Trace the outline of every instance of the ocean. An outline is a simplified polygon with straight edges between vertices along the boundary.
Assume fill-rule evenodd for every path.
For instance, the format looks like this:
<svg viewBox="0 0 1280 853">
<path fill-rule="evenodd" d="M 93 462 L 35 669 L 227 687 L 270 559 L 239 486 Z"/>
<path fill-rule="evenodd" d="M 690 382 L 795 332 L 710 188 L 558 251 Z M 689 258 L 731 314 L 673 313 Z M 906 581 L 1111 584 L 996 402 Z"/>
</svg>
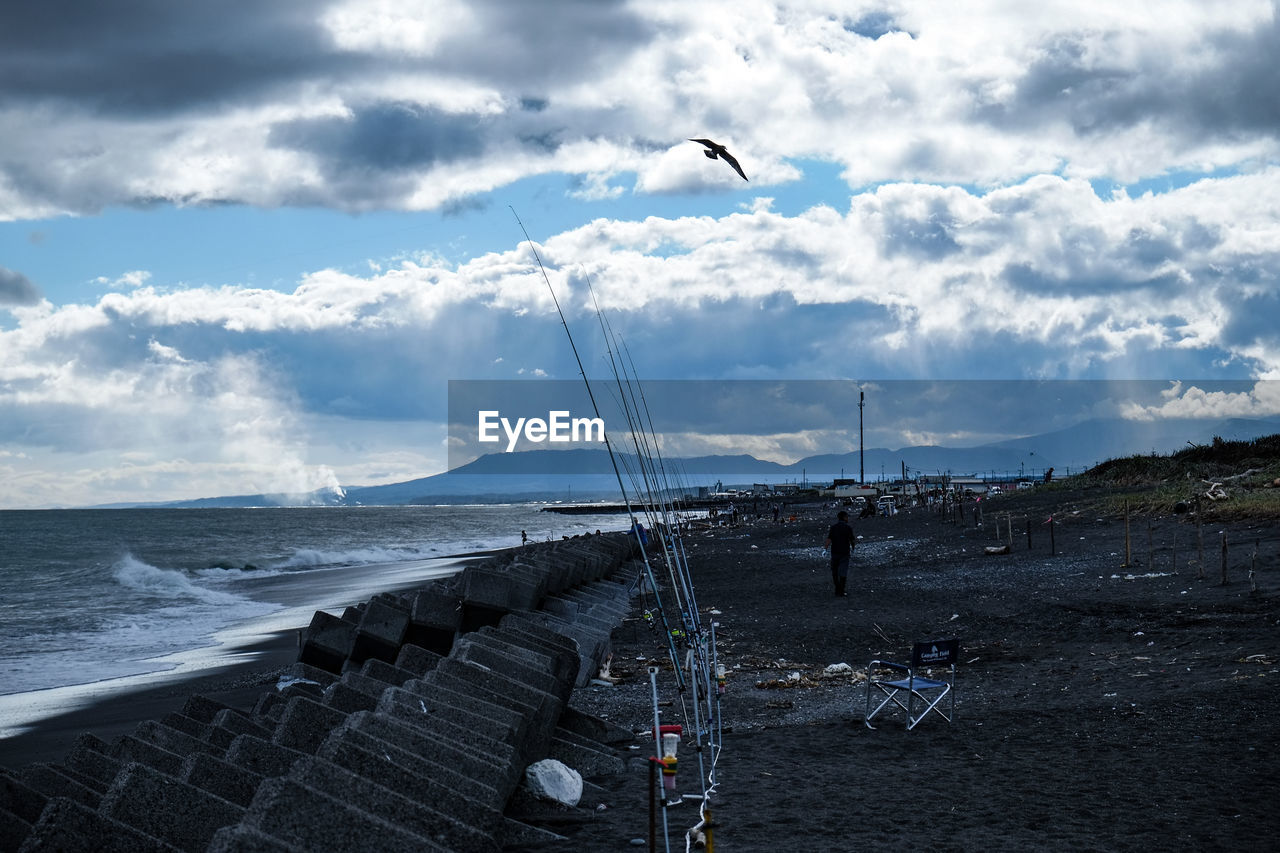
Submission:
<svg viewBox="0 0 1280 853">
<path fill-rule="evenodd" d="M 0 511 L 0 738 L 14 735 L 44 717 L 123 691 L 246 659 L 248 647 L 274 633 L 306 627 L 316 609 L 336 613 L 381 591 L 456 573 L 462 566 L 458 555 L 520 545 L 522 529 L 535 542 L 588 532 L 626 529 L 625 515 L 562 515 L 540 511 L 542 504 L 452 506 Z"/>
</svg>

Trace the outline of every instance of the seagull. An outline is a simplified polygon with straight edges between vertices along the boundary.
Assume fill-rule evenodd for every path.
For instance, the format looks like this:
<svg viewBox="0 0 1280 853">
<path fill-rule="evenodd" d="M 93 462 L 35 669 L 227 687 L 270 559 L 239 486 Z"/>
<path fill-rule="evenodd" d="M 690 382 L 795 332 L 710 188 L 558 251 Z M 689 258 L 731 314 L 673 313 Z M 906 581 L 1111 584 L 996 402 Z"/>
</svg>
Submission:
<svg viewBox="0 0 1280 853">
<path fill-rule="evenodd" d="M 709 139 L 701 138 L 688 140 L 699 143 L 706 147 L 709 150 L 704 151 L 705 156 L 711 159 L 722 159 L 738 173 L 742 177 L 744 181 L 749 181 L 743 170 L 735 157 L 730 154 L 724 146 Z"/>
</svg>

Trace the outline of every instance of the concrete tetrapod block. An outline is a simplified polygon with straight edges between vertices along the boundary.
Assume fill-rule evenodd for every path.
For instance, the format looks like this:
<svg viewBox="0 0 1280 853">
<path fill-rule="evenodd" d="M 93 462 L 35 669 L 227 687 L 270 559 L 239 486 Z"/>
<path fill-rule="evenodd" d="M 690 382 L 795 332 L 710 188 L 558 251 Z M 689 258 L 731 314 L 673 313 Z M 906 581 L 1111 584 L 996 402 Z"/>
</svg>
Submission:
<svg viewBox="0 0 1280 853">
<path fill-rule="evenodd" d="M 614 775 L 625 771 L 625 762 L 614 753 L 582 736 L 562 728 L 557 728 L 553 734 L 549 757 L 557 760 L 574 769 L 584 776 Z"/>
<path fill-rule="evenodd" d="M 344 721 L 347 715 L 330 707 L 303 697 L 294 697 L 288 702 L 272 737 L 273 742 L 292 749 L 313 754 L 330 732 Z"/>
<path fill-rule="evenodd" d="M 380 818 L 306 786 L 292 779 L 269 779 L 260 787 L 244 819 L 244 825 L 303 850 L 330 853 L 337 851 L 378 851 L 382 853 L 432 851 L 447 853 L 446 849 L 422 836 L 391 824 Z"/>
<path fill-rule="evenodd" d="M 475 695 L 485 700 L 514 709 L 528 716 L 530 723 L 530 736 L 535 736 L 540 729 L 548 732 L 553 728 L 565 704 L 557 697 L 510 678 L 482 665 L 449 658 L 444 660 L 436 670 L 421 679 L 428 684 L 441 683 L 448 688 Z"/>
<path fill-rule="evenodd" d="M 332 683 L 337 677 L 333 672 L 298 661 L 290 665 L 283 670 L 277 680 L 277 690 L 282 685 L 287 685 L 291 683 L 311 683 L 322 689 Z"/>
<path fill-rule="evenodd" d="M 41 763 L 24 766 L 21 772 L 21 780 L 31 788 L 50 799 L 60 797 L 72 800 L 91 809 L 96 809 L 101 799 L 102 793 L 86 785 L 52 765 Z"/>
<path fill-rule="evenodd" d="M 195 754 L 186 758 L 179 779 L 241 807 L 248 806 L 256 789 L 263 779 L 262 775 L 207 754 Z"/>
<path fill-rule="evenodd" d="M 344 662 L 349 658 L 354 647 L 356 639 L 357 625 L 353 622 L 338 618 L 322 611 L 316 611 L 307 630 L 299 658 L 300 662 L 334 673 L 340 673 Z"/>
<path fill-rule="evenodd" d="M 491 647 L 498 651 L 526 658 L 538 666 L 544 666 L 549 674 L 559 683 L 571 689 L 576 679 L 580 664 L 576 649 L 572 652 L 567 653 L 559 649 L 550 649 L 536 639 L 526 638 L 514 631 L 504 631 L 499 628 L 485 628 L 470 637 L 475 643 Z"/>
<path fill-rule="evenodd" d="M 97 853 L 175 853 L 177 848 L 66 798 L 53 798 L 47 805 L 39 820 L 32 828 L 21 849 L 21 853 L 86 851 Z"/>
<path fill-rule="evenodd" d="M 526 727 L 524 718 L 505 715 L 500 719 L 477 710 L 477 703 L 469 703 L 463 708 L 434 692 L 415 693 L 396 688 L 383 696 L 374 712 L 415 728 L 424 728 L 484 757 L 509 759 Z"/>
<path fill-rule="evenodd" d="M 478 696 L 453 690 L 418 679 L 405 684 L 400 690 L 386 693 L 379 707 L 388 711 L 400 705 L 407 706 L 409 713 L 430 714 L 438 705 L 472 715 L 467 724 L 476 727 L 481 733 L 500 741 L 517 744 L 523 740 L 529 721 L 528 716 L 509 707 L 489 702 Z M 446 710 L 447 715 L 455 712 Z"/>
<path fill-rule="evenodd" d="M 323 758 L 334 760 L 328 751 L 331 743 L 349 744 L 380 757 L 388 764 L 392 764 L 419 775 L 439 782 L 458 794 L 481 804 L 496 808 L 500 805 L 496 787 L 491 786 L 476 778 L 466 775 L 451 764 L 449 759 L 442 754 L 438 759 L 424 756 L 353 726 L 345 727 L 333 733 L 318 755 Z"/>
<path fill-rule="evenodd" d="M 177 729 L 155 721 L 144 721 L 135 728 L 135 738 L 156 746 L 170 753 L 184 758 L 189 755 L 201 752 L 221 756 L 225 750 L 209 742 L 190 735 Z M 159 767 L 166 772 L 174 772 Z"/>
<path fill-rule="evenodd" d="M 559 721 L 559 727 L 575 733 L 598 743 L 613 745 L 628 744 L 636 741 L 635 733 L 597 716 L 571 706 L 566 708 Z"/>
<path fill-rule="evenodd" d="M 220 829 L 206 849 L 206 853 L 304 853 L 301 849 L 285 842 L 242 824 Z"/>
<path fill-rule="evenodd" d="M 390 714 L 363 712 L 352 717 L 348 724 L 363 733 L 438 764 L 499 793 L 501 799 L 516 767 L 514 746 L 478 736 L 462 727 L 443 721 L 436 717 L 419 718 L 414 723 Z"/>
<path fill-rule="evenodd" d="M 364 710 L 371 710 L 377 706 L 378 697 L 354 688 L 344 682 L 336 682 L 327 688 L 322 698 L 324 705 L 345 714 L 349 714 Z"/>
<path fill-rule="evenodd" d="M 210 723 L 218 712 L 228 710 L 237 713 L 242 713 L 219 701 L 199 694 L 195 694 L 187 698 L 182 710 L 183 715 L 205 723 Z"/>
<path fill-rule="evenodd" d="M 207 734 L 208 724 L 179 713 L 169 713 L 159 719 L 161 723 L 171 728 L 182 732 L 193 737 L 202 738 Z"/>
<path fill-rule="evenodd" d="M 0 805 L 0 850 L 11 851 L 17 851 L 30 834 L 33 824 Z"/>
<path fill-rule="evenodd" d="M 568 620 L 545 612 L 523 614 L 532 623 L 572 638 L 578 647 L 579 661 L 579 670 L 575 685 L 580 687 L 585 686 L 598 671 L 601 664 L 611 649 L 611 628 L 594 627 L 587 624 L 589 617 L 582 617 L 581 621 Z"/>
<path fill-rule="evenodd" d="M 443 655 L 448 654 L 461 623 L 461 597 L 436 586 L 421 589 L 416 595 L 410 609 L 410 622 L 403 642 Z"/>
<path fill-rule="evenodd" d="M 469 635 L 460 639 L 451 658 L 460 662 L 472 662 L 501 673 L 507 678 L 526 684 L 563 700 L 567 698 L 572 682 L 565 684 L 539 664 L 532 653 L 513 653 L 507 650 L 500 650 Z"/>
<path fill-rule="evenodd" d="M 526 716 L 529 722 L 526 735 L 521 745 L 522 756 L 541 756 L 549 744 L 550 734 L 565 705 L 557 698 L 469 663 L 446 660 L 436 672 L 430 673 L 423 680 L 433 684 L 441 684 L 447 688 L 467 693 L 490 702 L 508 707 Z"/>
<path fill-rule="evenodd" d="M 297 763 L 289 774 L 289 778 L 345 803 L 424 837 L 450 850 L 460 853 L 496 853 L 498 847 L 492 837 L 476 828 L 453 818 L 428 804 L 417 802 L 399 793 L 323 759 L 311 757 Z"/>
<path fill-rule="evenodd" d="M 360 669 L 359 675 L 391 686 L 401 686 L 407 681 L 417 677 L 419 673 L 400 667 L 393 663 L 388 663 L 375 659 L 366 660 Z"/>
<path fill-rule="evenodd" d="M 248 734 L 268 740 L 270 739 L 272 730 L 260 725 L 244 715 L 231 710 L 224 710 L 216 714 L 211 725 L 211 731 L 221 730 L 229 733 L 231 737 L 228 743 L 240 734 Z"/>
<path fill-rule="evenodd" d="M 32 787 L 6 770 L 0 768 L 0 807 L 31 825 L 37 821 L 49 799 L 49 796 Z"/>
<path fill-rule="evenodd" d="M 358 664 L 372 658 L 390 663 L 395 661 L 409 625 L 409 610 L 388 597 L 379 596 L 370 600 L 362 616 L 349 660 Z"/>
<path fill-rule="evenodd" d="M 103 794 L 123 766 L 119 760 L 102 752 L 86 743 L 82 736 L 64 758 L 65 769 L 74 773 L 74 778 L 89 787 Z"/>
<path fill-rule="evenodd" d="M 561 647 L 567 652 L 577 652 L 577 643 L 572 637 L 538 622 L 523 614 L 510 614 L 501 620 L 498 628 L 516 630 L 537 637 L 550 646 Z"/>
<path fill-rule="evenodd" d="M 286 774 L 294 762 L 307 754 L 251 735 L 243 735 L 236 738 L 227 752 L 226 762 L 266 777 L 278 777 Z"/>
<path fill-rule="evenodd" d="M 160 773 L 142 764 L 130 763 L 120 774 L 100 805 L 99 812 L 106 817 L 117 820 L 185 851 L 203 851 L 219 828 L 239 822 L 244 812 L 242 808 L 196 787 Z"/>
<path fill-rule="evenodd" d="M 329 761 L 373 782 L 396 791 L 416 802 L 426 804 L 463 823 L 476 828 L 483 833 L 493 835 L 503 818 L 499 809 L 456 791 L 444 780 L 433 774 L 425 763 L 415 768 L 390 760 L 390 756 L 361 747 L 353 739 L 331 738 L 321 749 L 317 757 Z"/>
<path fill-rule="evenodd" d="M 396 667 L 412 672 L 419 677 L 432 670 L 437 666 L 443 655 L 423 647 L 412 645 L 404 645 L 401 650 L 396 662 Z"/>
</svg>

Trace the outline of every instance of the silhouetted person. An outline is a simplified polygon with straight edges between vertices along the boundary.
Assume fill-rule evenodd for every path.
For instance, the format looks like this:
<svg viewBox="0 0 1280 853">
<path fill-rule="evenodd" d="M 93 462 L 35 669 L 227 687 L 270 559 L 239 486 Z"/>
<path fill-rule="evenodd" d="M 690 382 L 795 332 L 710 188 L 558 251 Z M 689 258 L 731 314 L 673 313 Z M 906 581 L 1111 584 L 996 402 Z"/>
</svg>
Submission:
<svg viewBox="0 0 1280 853">
<path fill-rule="evenodd" d="M 851 556 L 854 546 L 854 531 L 848 523 L 848 513 L 842 510 L 837 513 L 837 522 L 831 526 L 824 542 L 824 547 L 829 549 L 835 596 L 847 596 L 845 589 Z"/>
</svg>

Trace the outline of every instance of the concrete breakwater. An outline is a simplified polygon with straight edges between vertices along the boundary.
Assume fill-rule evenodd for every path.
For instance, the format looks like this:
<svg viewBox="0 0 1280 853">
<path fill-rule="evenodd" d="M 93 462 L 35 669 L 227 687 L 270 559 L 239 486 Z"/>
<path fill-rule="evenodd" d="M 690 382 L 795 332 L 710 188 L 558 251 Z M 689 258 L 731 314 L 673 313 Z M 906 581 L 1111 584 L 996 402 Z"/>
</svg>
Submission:
<svg viewBox="0 0 1280 853">
<path fill-rule="evenodd" d="M 605 742 L 626 734 L 569 707 L 570 693 L 591 680 L 609 652 L 610 634 L 630 608 L 635 543 L 623 534 L 604 534 L 512 550 L 411 591 L 379 595 L 337 617 L 318 611 L 306 632 L 297 663 L 249 709 L 233 708 L 198 694 L 188 698 L 182 712 L 146 722 L 110 743 L 85 733 L 60 762 L 0 770 L 0 851 L 273 851 L 414 850 L 485 851 L 555 839 L 551 833 L 507 816 L 510 805 L 528 797 L 521 784 L 529 765 L 551 757 L 586 775 L 622 770 L 622 762 Z"/>
</svg>

